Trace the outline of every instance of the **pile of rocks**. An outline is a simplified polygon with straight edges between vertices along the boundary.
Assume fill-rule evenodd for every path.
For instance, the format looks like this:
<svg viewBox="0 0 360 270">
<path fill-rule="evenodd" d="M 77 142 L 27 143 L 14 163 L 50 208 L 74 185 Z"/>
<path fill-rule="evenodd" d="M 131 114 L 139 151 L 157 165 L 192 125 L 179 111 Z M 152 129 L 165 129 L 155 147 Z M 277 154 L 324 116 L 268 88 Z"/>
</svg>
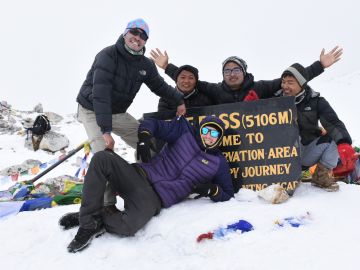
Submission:
<svg viewBox="0 0 360 270">
<path fill-rule="evenodd" d="M 27 132 L 27 129 L 32 127 L 35 120 L 38 115 L 43 114 L 47 116 L 51 124 L 52 129 L 46 133 L 40 138 L 36 138 L 34 135 L 36 141 L 37 139 L 39 144 L 39 149 L 51 152 L 56 152 L 65 148 L 69 146 L 69 139 L 64 135 L 55 131 L 60 128 L 56 126 L 63 120 L 63 117 L 53 112 L 44 112 L 43 107 L 41 103 L 37 104 L 32 111 L 22 111 L 13 109 L 11 105 L 5 101 L 0 101 L 0 135 L 7 134 L 17 134 L 25 137 L 25 147 L 34 151 L 32 134 Z"/>
</svg>

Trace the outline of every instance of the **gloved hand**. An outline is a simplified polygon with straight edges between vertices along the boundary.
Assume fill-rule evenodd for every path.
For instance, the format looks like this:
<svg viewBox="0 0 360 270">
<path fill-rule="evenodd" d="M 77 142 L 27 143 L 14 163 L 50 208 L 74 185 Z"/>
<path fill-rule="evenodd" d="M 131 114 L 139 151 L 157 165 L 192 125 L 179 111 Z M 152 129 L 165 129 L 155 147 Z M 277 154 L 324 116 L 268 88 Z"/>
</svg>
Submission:
<svg viewBox="0 0 360 270">
<path fill-rule="evenodd" d="M 210 182 L 205 183 L 195 186 L 194 190 L 193 188 L 193 193 L 195 193 L 199 194 L 193 199 L 198 199 L 202 197 L 207 197 L 213 195 L 217 192 L 218 188 L 217 185 L 214 184 Z"/>
<path fill-rule="evenodd" d="M 333 170 L 335 176 L 344 176 L 351 172 L 355 169 L 355 164 L 357 157 L 355 151 L 351 145 L 347 143 L 342 143 L 338 145 L 338 150 L 341 162 L 342 163 Z"/>
<path fill-rule="evenodd" d="M 138 161 L 140 158 L 142 162 L 149 162 L 149 161 L 151 158 L 150 150 L 151 146 L 151 140 L 150 142 L 151 137 L 152 137 L 150 133 L 146 131 L 145 131 L 138 133 L 138 140 L 139 138 L 137 145 L 137 157 Z"/>
<path fill-rule="evenodd" d="M 254 90 L 250 90 L 246 97 L 245 97 L 243 101 L 252 101 L 259 100 L 259 98 L 255 91 Z"/>
</svg>

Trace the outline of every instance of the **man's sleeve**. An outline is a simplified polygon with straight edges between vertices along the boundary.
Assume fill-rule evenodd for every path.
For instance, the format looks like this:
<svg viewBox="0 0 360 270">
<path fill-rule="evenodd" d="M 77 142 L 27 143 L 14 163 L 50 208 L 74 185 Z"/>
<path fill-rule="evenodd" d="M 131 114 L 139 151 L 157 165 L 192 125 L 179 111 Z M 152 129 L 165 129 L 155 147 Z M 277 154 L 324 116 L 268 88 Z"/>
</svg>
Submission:
<svg viewBox="0 0 360 270">
<path fill-rule="evenodd" d="M 352 144 L 352 140 L 344 124 L 338 117 L 336 113 L 330 105 L 324 98 L 320 97 L 319 99 L 318 106 L 318 111 L 320 119 L 321 124 L 325 129 L 328 133 L 331 138 L 338 144 L 339 142 L 342 143 L 347 143 L 351 145 Z"/>
<path fill-rule="evenodd" d="M 167 111 L 172 111 L 176 110 L 177 105 L 176 107 L 175 103 L 169 101 L 163 98 L 161 98 L 159 99 L 158 108 L 158 112 Z"/>
<path fill-rule="evenodd" d="M 210 199 L 214 201 L 215 202 L 223 201 L 227 201 L 231 199 L 234 195 L 234 190 L 232 182 L 232 180 L 230 172 L 230 168 L 226 160 L 223 156 L 219 156 L 220 158 L 220 165 L 216 175 L 212 181 L 212 183 L 216 185 L 217 189 L 215 193 L 210 196 Z"/>
<path fill-rule="evenodd" d="M 205 81 L 201 81 L 199 80 L 197 84 L 197 89 L 203 94 L 209 98 L 214 101 L 215 104 L 232 103 L 234 102 L 234 97 L 230 94 L 224 91 L 220 83 L 210 83 Z"/>
<path fill-rule="evenodd" d="M 315 61 L 313 64 L 305 68 L 307 72 L 309 77 L 309 81 L 318 76 L 324 72 L 324 69 L 321 64 L 320 61 Z"/>
<path fill-rule="evenodd" d="M 166 68 L 165 71 L 166 74 L 175 81 L 176 81 L 175 75 L 177 70 L 178 70 L 178 67 L 176 65 L 169 63 Z"/>
<path fill-rule="evenodd" d="M 190 125 L 184 117 L 176 117 L 170 121 L 159 120 L 154 118 L 147 118 L 141 121 L 138 131 L 143 132 L 145 131 L 149 133 L 154 137 L 161 140 L 169 143 L 173 143 L 184 133 L 189 131 L 189 125 Z"/>
<path fill-rule="evenodd" d="M 103 51 L 97 55 L 94 63 L 93 86 L 92 92 L 93 98 L 93 106 L 96 117 L 96 121 L 102 132 L 111 132 L 112 128 L 112 97 L 113 79 L 116 66 L 115 62 L 107 52 Z"/>
<path fill-rule="evenodd" d="M 150 73 L 145 82 L 145 83 L 149 88 L 149 89 L 157 95 L 166 99 L 169 100 L 173 101 L 176 105 L 177 106 L 184 103 L 183 98 L 183 94 L 179 91 L 178 91 L 165 82 L 163 78 L 159 74 L 155 65 L 152 61 L 149 60 L 149 73 Z"/>
</svg>

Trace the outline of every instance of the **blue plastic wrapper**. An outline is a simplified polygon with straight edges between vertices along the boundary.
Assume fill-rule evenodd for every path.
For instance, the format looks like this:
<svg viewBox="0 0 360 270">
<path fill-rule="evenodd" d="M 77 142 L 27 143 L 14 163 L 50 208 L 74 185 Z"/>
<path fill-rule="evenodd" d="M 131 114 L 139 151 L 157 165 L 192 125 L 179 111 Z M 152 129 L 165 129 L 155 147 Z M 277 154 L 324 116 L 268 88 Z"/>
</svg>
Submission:
<svg viewBox="0 0 360 270">
<path fill-rule="evenodd" d="M 236 231 L 241 231 L 241 233 L 248 232 L 254 229 L 252 224 L 244 220 L 240 220 L 237 222 L 229 225 L 225 228 L 219 228 L 213 231 L 213 238 L 215 238 L 219 239 L 225 237 L 227 234 L 232 233 Z"/>
<path fill-rule="evenodd" d="M 289 225 L 296 228 L 306 224 L 311 218 L 309 211 L 308 213 L 307 211 L 305 215 L 296 216 L 292 216 L 288 217 L 278 220 L 275 221 L 275 225 L 276 224 L 281 227 L 283 227 L 287 225 Z"/>
</svg>

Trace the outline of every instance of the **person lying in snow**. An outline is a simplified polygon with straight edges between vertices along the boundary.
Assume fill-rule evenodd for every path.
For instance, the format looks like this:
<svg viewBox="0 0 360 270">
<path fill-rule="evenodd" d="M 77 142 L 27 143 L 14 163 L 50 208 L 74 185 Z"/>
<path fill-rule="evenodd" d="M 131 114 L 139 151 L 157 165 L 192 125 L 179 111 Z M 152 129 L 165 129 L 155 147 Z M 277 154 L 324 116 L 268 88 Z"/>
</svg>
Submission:
<svg viewBox="0 0 360 270">
<path fill-rule="evenodd" d="M 174 118 L 171 122 L 149 118 L 144 120 L 140 125 L 138 133 L 140 154 L 145 161 L 150 155 L 149 150 L 150 138 L 154 137 L 168 142 L 162 151 L 147 162 L 130 164 L 111 150 L 100 151 L 93 156 L 84 182 L 82 201 L 79 213 L 71 213 L 64 215 L 58 223 L 65 229 L 80 225 L 76 236 L 67 247 L 68 251 L 74 253 L 87 247 L 93 238 L 102 235 L 105 231 L 122 236 L 132 236 L 148 222 L 153 216 L 158 214 L 162 208 L 167 208 L 186 199 L 190 194 L 195 193 L 200 194 L 196 197 L 209 197 L 213 202 L 228 201 L 234 194 L 229 166 L 225 158 L 217 148 L 222 139 L 224 132 L 224 124 L 219 118 L 212 116 L 207 116 L 195 129 L 184 117 Z M 124 211 L 110 211 L 103 207 L 103 197 L 107 182 L 111 184 L 124 200 Z"/>
</svg>

